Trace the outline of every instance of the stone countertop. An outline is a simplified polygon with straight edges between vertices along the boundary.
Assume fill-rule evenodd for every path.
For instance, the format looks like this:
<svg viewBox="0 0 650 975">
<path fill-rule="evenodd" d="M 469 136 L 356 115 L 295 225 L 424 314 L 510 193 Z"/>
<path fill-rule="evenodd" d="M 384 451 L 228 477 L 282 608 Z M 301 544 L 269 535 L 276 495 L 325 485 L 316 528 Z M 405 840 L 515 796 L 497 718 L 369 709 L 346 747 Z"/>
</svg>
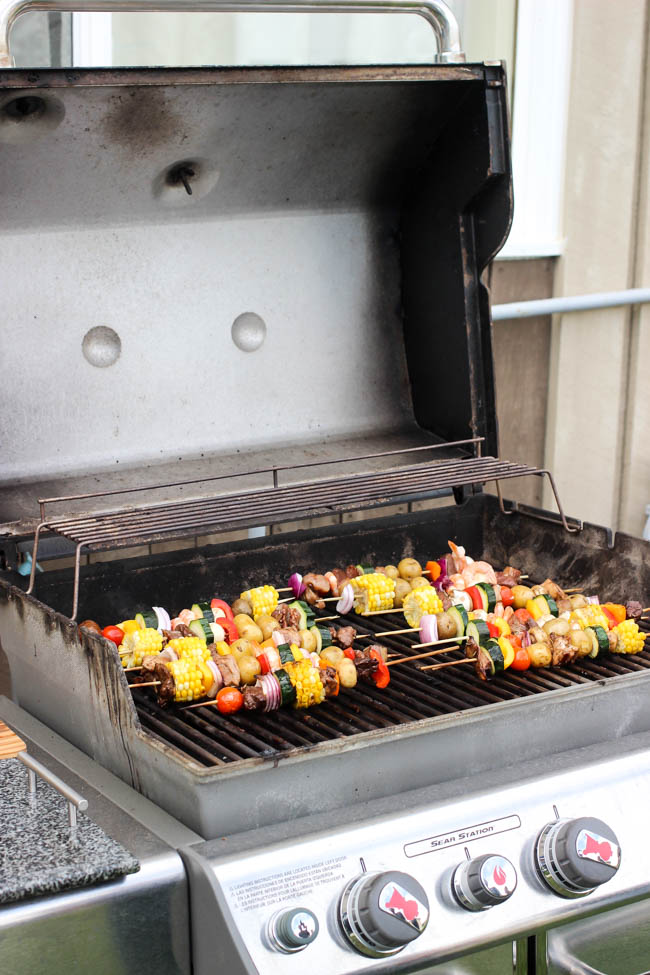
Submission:
<svg viewBox="0 0 650 975">
<path fill-rule="evenodd" d="M 139 862 L 123 847 L 113 840 L 84 814 L 79 813 L 74 836 L 69 825 L 67 801 L 46 783 L 37 777 L 36 800 L 29 796 L 27 768 L 17 759 L 0 761 L 0 905 L 44 894 L 50 894 L 73 888 L 116 879 L 139 870 Z"/>
</svg>

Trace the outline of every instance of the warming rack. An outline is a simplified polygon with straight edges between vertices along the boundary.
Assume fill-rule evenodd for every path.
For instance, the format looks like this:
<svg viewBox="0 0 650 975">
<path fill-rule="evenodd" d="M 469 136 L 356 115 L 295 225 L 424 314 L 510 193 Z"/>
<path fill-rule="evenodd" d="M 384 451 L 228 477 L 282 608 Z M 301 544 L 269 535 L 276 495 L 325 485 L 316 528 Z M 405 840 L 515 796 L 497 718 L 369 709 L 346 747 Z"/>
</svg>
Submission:
<svg viewBox="0 0 650 975">
<path fill-rule="evenodd" d="M 568 524 L 550 471 L 481 454 L 482 436 L 463 440 L 403 448 L 335 459 L 313 460 L 300 464 L 264 468 L 185 481 L 69 496 L 40 499 L 40 521 L 35 532 L 28 595 L 34 591 L 39 541 L 42 532 L 52 532 L 75 545 L 72 619 L 77 618 L 81 553 L 108 550 L 200 534 L 275 523 L 293 519 L 338 513 L 418 500 L 465 487 L 495 482 L 502 511 L 507 514 L 500 488 L 500 480 L 534 475 L 548 478 L 563 526 L 568 531 L 580 530 L 582 523 Z M 153 505 L 130 507 L 63 517 L 46 517 L 46 506 L 50 505 L 189 486 L 260 474 L 271 474 L 272 484 L 267 487 L 212 496 L 170 501 Z M 408 453 L 462 448 L 473 451 L 474 456 L 464 456 L 313 481 L 279 484 L 280 472 L 369 460 Z"/>
</svg>

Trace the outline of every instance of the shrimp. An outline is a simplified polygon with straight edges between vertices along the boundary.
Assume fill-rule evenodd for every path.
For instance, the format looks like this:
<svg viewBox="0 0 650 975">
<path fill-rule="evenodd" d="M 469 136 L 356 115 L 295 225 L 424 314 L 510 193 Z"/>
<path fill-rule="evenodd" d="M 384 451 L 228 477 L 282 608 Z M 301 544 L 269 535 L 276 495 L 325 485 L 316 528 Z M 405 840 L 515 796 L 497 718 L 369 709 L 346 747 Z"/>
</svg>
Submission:
<svg viewBox="0 0 650 975">
<path fill-rule="evenodd" d="M 489 563 L 482 561 L 476 561 L 471 564 L 462 570 L 461 574 L 465 583 L 465 588 L 468 588 L 480 582 L 485 582 L 496 586 L 496 576 L 493 568 Z"/>
<path fill-rule="evenodd" d="M 464 547 L 455 545 L 452 541 L 448 541 L 449 548 L 452 553 L 453 562 L 456 569 L 457 573 L 461 573 L 467 566 L 473 563 L 472 559 L 466 555 Z"/>
<path fill-rule="evenodd" d="M 461 573 L 457 573 L 450 576 L 450 581 L 454 589 L 463 590 L 466 588 L 464 579 Z"/>
</svg>

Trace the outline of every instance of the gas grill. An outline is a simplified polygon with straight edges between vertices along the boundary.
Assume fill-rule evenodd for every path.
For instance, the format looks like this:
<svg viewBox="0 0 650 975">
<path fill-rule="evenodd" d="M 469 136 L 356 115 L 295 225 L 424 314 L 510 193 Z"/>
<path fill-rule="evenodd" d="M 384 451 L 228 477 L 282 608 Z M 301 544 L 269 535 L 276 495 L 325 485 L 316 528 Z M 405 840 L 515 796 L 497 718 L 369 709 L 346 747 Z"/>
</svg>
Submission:
<svg viewBox="0 0 650 975">
<path fill-rule="evenodd" d="M 648 801 L 650 653 L 582 659 L 575 666 L 513 673 L 482 683 L 469 666 L 422 670 L 423 661 L 396 666 L 384 691 L 365 682 L 312 710 L 222 717 L 215 709 L 160 708 L 152 691 L 131 689 L 114 646 L 75 621 L 127 619 L 139 606 L 158 604 L 175 610 L 213 592 L 231 600 L 251 585 L 284 585 L 290 573 L 358 562 L 377 565 L 440 554 L 451 537 L 475 556 L 612 597 L 650 594 L 649 543 L 565 515 L 550 472 L 499 458 L 488 295 L 480 276 L 507 236 L 512 206 L 505 78 L 502 65 L 463 63 L 453 18 L 439 1 L 373 3 L 353 7 L 415 10 L 433 23 L 442 46 L 437 64 L 420 66 L 223 69 L 0 70 L 0 163 L 6 303 L 18 341 L 8 350 L 3 417 L 9 460 L 0 506 L 6 571 L 0 579 L 0 640 L 10 663 L 13 697 L 19 705 L 205 840 L 181 851 L 190 881 L 195 971 L 236 972 L 317 972 L 451 972 L 445 962 L 462 956 L 466 972 L 532 972 L 539 931 L 648 897 L 650 865 L 633 857 L 635 807 Z M 569 903 L 544 875 L 561 885 L 544 841 L 553 853 L 562 823 L 602 815 L 604 823 L 584 826 L 593 842 L 624 850 L 620 870 Z M 504 498 L 503 481 L 547 477 L 559 511 L 526 508 Z M 339 523 L 223 542 L 213 535 L 326 515 Z M 386 932 L 383 915 L 367 921 L 374 895 L 402 906 L 401 931 Z M 474 874 L 488 853 L 509 893 L 487 895 Z M 399 628 L 390 615 L 349 619 L 364 634 Z M 61 554 L 73 556 L 73 567 L 37 574 L 37 561 Z M 34 554 L 28 581 L 10 569 L 27 546 Z M 381 637 L 392 651 L 413 655 L 407 636 Z M 411 921 L 426 911 L 433 923 L 414 941 Z M 122 549 L 124 556 L 95 562 L 95 553 Z M 462 653 L 452 649 L 435 661 L 455 665 Z M 356 510 L 371 517 L 345 521 Z"/>
</svg>

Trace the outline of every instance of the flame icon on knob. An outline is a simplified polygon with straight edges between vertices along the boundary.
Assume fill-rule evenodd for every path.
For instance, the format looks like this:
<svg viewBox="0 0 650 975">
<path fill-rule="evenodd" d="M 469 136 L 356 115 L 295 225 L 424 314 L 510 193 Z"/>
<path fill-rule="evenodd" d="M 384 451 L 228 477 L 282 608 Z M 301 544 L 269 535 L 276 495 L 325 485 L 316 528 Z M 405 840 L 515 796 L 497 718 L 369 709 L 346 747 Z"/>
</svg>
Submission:
<svg viewBox="0 0 650 975">
<path fill-rule="evenodd" d="M 500 865 L 497 865 L 494 870 L 493 875 L 493 879 L 496 885 L 500 887 L 504 885 L 506 881 L 506 873 Z"/>
</svg>

